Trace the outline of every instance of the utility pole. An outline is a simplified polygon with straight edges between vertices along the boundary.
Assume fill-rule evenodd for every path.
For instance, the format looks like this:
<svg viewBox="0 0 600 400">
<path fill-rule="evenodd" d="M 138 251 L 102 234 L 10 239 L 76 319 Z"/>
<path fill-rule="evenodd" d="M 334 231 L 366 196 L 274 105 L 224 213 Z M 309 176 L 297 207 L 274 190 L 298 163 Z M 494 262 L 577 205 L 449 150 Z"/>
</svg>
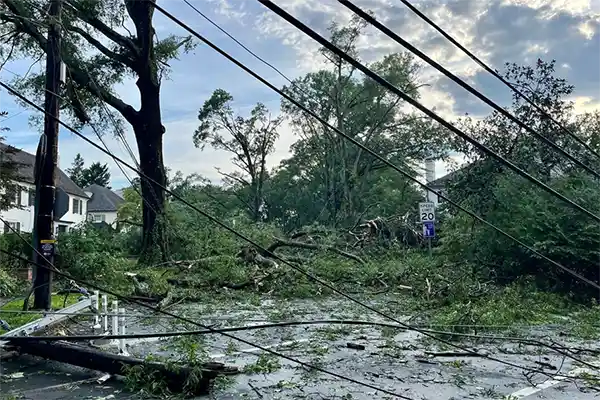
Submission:
<svg viewBox="0 0 600 400">
<path fill-rule="evenodd" d="M 34 284 L 34 309 L 42 309 L 47 310 L 51 308 L 51 288 L 53 277 L 52 269 L 54 262 L 55 242 L 53 221 L 56 187 L 56 175 L 58 154 L 59 110 L 59 99 L 57 95 L 60 89 L 61 72 L 60 37 L 60 19 L 62 8 L 62 0 L 51 0 L 50 8 L 48 13 L 50 18 L 48 32 L 46 53 L 47 53 L 46 67 L 45 102 L 44 142 L 45 148 L 40 151 L 37 156 L 41 158 L 39 181 L 39 202 L 35 212 L 35 224 L 37 231 L 38 242 L 36 247 L 41 255 L 37 254 L 37 262 L 45 267 L 35 266 L 36 270 Z"/>
</svg>

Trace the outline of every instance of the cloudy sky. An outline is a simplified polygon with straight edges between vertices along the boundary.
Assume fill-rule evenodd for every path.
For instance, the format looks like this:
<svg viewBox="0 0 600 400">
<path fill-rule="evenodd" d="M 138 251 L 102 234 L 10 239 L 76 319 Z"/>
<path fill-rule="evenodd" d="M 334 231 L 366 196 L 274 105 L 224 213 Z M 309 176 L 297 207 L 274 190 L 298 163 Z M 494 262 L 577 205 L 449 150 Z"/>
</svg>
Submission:
<svg viewBox="0 0 600 400">
<path fill-rule="evenodd" d="M 505 62 L 531 63 L 538 58 L 557 59 L 558 73 L 576 86 L 574 101 L 579 113 L 600 108 L 600 0 L 415 0 L 413 4 L 491 66 L 500 69 Z M 168 167 L 188 174 L 195 172 L 213 179 L 219 178 L 215 168 L 232 171 L 230 157 L 225 153 L 193 148 L 192 134 L 197 125 L 197 111 L 215 88 L 223 88 L 234 95 L 236 111 L 246 114 L 259 100 L 277 115 L 280 101 L 278 96 L 206 46 L 200 44 L 195 51 L 172 62 L 172 74 L 162 87 L 162 111 L 167 131 L 165 137 L 165 161 Z M 319 68 L 321 61 L 314 55 L 318 45 L 254 0 L 190 0 L 196 7 L 255 52 L 292 79 Z M 507 105 L 511 93 L 397 0 L 356 0 L 356 4 L 373 11 L 379 20 L 437 61 L 501 104 Z M 425 67 L 419 80 L 432 86 L 422 89 L 422 101 L 428 108 L 434 108 L 446 118 L 455 118 L 467 112 L 480 117 L 490 112 L 489 108 L 435 71 Z M 285 84 L 285 79 L 250 55 L 180 0 L 158 0 L 161 5 L 196 30 L 278 86 Z M 334 0 L 276 0 L 277 4 L 323 35 L 333 20 L 343 23 L 349 19 L 350 12 Z M 8 118 L 0 123 L 12 129 L 5 136 L 8 143 L 31 152 L 35 151 L 39 132 L 28 125 L 29 112 L 17 106 L 6 92 L 0 92 L 0 109 L 10 112 Z M 60 166 L 67 169 L 77 153 L 81 153 L 87 162 L 101 161 L 109 164 L 115 189 L 124 186 L 126 181 L 114 162 L 67 131 L 60 131 Z M 368 62 L 377 60 L 386 54 L 405 50 L 369 27 L 359 42 L 360 58 Z M 271 159 L 273 166 L 285 157 L 295 138 L 289 127 L 283 125 L 276 153 Z M 155 23 L 159 38 L 186 32 L 157 12 Z M 0 73 L 0 79 L 6 81 L 25 73 L 31 64 L 26 60 L 8 63 Z M 129 81 L 115 89 L 123 100 L 137 107 L 139 100 L 134 81 Z M 121 145 L 107 134 L 108 147 L 117 155 L 129 160 Z M 436 169 L 438 177 L 444 173 L 446 166 L 438 162 Z M 127 139 L 135 151 L 135 141 L 130 132 Z"/>
</svg>

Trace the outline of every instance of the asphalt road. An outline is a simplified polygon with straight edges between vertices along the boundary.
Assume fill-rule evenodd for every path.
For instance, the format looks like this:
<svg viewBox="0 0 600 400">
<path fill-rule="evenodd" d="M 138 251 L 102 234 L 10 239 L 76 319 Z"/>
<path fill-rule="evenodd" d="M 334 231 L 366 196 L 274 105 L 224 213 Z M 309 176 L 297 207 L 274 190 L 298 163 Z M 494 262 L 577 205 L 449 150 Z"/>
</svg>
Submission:
<svg viewBox="0 0 600 400">
<path fill-rule="evenodd" d="M 479 357 L 447 356 L 432 356 L 430 352 L 455 351 L 447 346 L 435 343 L 418 333 L 361 326 L 322 326 L 315 325 L 238 332 L 234 335 L 281 352 L 289 356 L 338 374 L 382 388 L 412 399 L 444 400 L 455 399 L 518 399 L 585 400 L 598 399 L 599 389 L 590 387 L 592 380 L 585 378 L 586 370 L 575 362 L 545 349 L 505 342 L 478 343 L 475 347 L 500 360 L 530 369 L 543 369 L 548 375 L 559 374 L 575 377 L 576 381 L 561 378 L 553 379 L 543 374 L 529 374 L 524 369 Z M 217 335 L 206 335 L 198 339 L 207 357 L 238 366 L 245 371 L 215 393 L 214 398 L 221 399 L 259 398 L 270 399 L 383 399 L 394 397 L 316 371 L 310 371 L 293 362 L 261 355 L 261 351 Z M 119 382 L 109 382 L 103 385 L 84 382 L 97 374 L 33 359 L 20 358 L 0 365 L 2 377 L 0 392 L 22 395 L 24 399 L 123 399 L 132 397 Z M 312 320 L 329 318 L 344 319 L 367 319 L 364 313 L 351 304 L 337 301 L 316 302 L 300 301 L 290 303 L 266 301 L 261 304 L 188 305 L 177 309 L 178 313 L 207 324 L 218 323 L 222 326 L 248 324 L 260 324 L 259 320 L 274 320 L 293 319 Z M 143 358 L 150 354 L 174 357 L 187 355 L 187 347 L 177 338 L 151 341 L 129 341 L 128 353 Z M 131 317 L 127 327 L 128 333 L 191 328 L 165 318 L 146 320 Z M 365 350 L 348 348 L 348 343 L 363 345 Z M 530 335 L 553 334 L 542 329 Z M 577 345 L 599 347 L 596 343 L 578 343 Z"/>
</svg>

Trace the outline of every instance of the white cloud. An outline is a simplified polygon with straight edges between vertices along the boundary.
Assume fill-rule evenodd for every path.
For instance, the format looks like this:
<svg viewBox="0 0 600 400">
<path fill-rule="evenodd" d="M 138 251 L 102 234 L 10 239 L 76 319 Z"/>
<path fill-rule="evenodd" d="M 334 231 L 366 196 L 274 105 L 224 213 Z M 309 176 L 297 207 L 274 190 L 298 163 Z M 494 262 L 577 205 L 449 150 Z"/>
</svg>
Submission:
<svg viewBox="0 0 600 400">
<path fill-rule="evenodd" d="M 173 61 L 171 79 L 162 84 L 162 111 L 167 131 L 164 137 L 164 163 L 173 170 L 180 170 L 187 174 L 195 172 L 217 180 L 216 166 L 229 173 L 232 168 L 229 154 L 212 150 L 201 151 L 193 146 L 192 134 L 197 125 L 196 113 L 203 102 L 217 86 L 229 90 L 240 102 L 235 105 L 242 112 L 257 101 L 264 101 L 274 113 L 278 108 L 278 97 L 205 46 L 200 46 L 195 53 L 182 56 L 180 61 Z M 598 34 L 594 21 L 600 21 L 600 0 L 450 0 L 446 1 L 420 0 L 413 3 L 455 38 L 487 63 L 499 52 L 515 50 L 510 61 L 526 61 L 526 51 L 532 59 L 552 46 L 551 38 L 544 42 L 523 37 L 512 43 L 502 43 L 498 34 L 478 31 L 477 22 L 489 17 L 490 8 L 495 4 L 516 5 L 538 11 L 540 21 L 562 12 L 588 19 L 570 28 L 582 40 L 591 39 Z M 217 0 L 202 1 L 194 0 L 194 4 L 264 58 L 293 77 L 321 68 L 323 63 L 317 52 L 319 45 L 279 17 L 253 1 Z M 357 5 L 371 7 L 380 21 L 453 72 L 484 92 L 495 88 L 477 80 L 482 69 L 464 54 L 455 49 L 432 28 L 395 0 L 356 0 Z M 347 22 L 352 14 L 335 0 L 278 0 L 277 4 L 327 37 L 327 27 L 331 21 Z M 175 14 L 258 71 L 269 71 L 266 75 L 275 83 L 282 79 L 242 51 L 181 2 L 165 2 L 164 6 Z M 435 109 L 443 118 L 456 118 L 461 105 L 454 92 L 439 85 L 441 74 L 431 68 L 424 68 L 419 81 L 433 85 L 421 89 L 421 101 L 426 107 Z M 108 163 L 115 182 L 124 183 L 122 174 L 109 157 L 64 133 L 60 141 L 61 165 L 65 169 L 79 151 L 88 162 L 99 161 Z M 357 44 L 363 61 L 372 62 L 389 53 L 403 50 L 399 45 L 369 26 Z M 289 147 L 296 139 L 288 124 L 281 127 L 277 149 L 269 161 L 273 166 L 287 156 Z M 135 107 L 139 107 L 139 92 L 132 79 L 115 88 L 122 99 Z M 599 107 L 600 91 L 598 97 L 574 96 L 576 111 L 590 111 Z M 161 38 L 171 33 L 186 34 L 180 28 L 157 13 L 157 30 Z M 23 122 L 15 133 L 22 132 L 18 139 L 34 150 L 37 135 L 23 128 Z M 105 137 L 111 150 L 128 160 L 126 153 L 114 137 Z M 558 59 L 558 65 L 566 65 L 563 71 L 578 71 L 582 66 L 573 59 Z M 24 62 L 9 65 L 14 72 L 23 73 L 29 65 Z M 532 33 L 538 29 L 535 23 L 522 17 L 517 23 L 530 27 Z M 132 132 L 128 131 L 127 138 L 136 153 L 137 149 Z M 441 176 L 448 167 L 439 163 L 437 170 Z M 1 71 L 0 79 L 13 78 Z M 3 109 L 7 102 L 0 98 L 0 105 Z M 25 113 L 11 121 L 27 118 Z"/>
</svg>

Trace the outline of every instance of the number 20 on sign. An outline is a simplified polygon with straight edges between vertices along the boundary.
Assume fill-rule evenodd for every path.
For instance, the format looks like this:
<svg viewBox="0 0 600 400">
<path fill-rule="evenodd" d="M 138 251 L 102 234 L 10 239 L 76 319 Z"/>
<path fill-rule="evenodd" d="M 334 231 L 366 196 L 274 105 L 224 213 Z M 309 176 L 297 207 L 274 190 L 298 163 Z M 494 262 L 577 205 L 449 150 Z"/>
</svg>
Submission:
<svg viewBox="0 0 600 400">
<path fill-rule="evenodd" d="M 435 206 L 433 202 L 422 202 L 424 203 L 419 203 L 419 209 L 420 221 L 422 222 L 435 221 Z"/>
</svg>

